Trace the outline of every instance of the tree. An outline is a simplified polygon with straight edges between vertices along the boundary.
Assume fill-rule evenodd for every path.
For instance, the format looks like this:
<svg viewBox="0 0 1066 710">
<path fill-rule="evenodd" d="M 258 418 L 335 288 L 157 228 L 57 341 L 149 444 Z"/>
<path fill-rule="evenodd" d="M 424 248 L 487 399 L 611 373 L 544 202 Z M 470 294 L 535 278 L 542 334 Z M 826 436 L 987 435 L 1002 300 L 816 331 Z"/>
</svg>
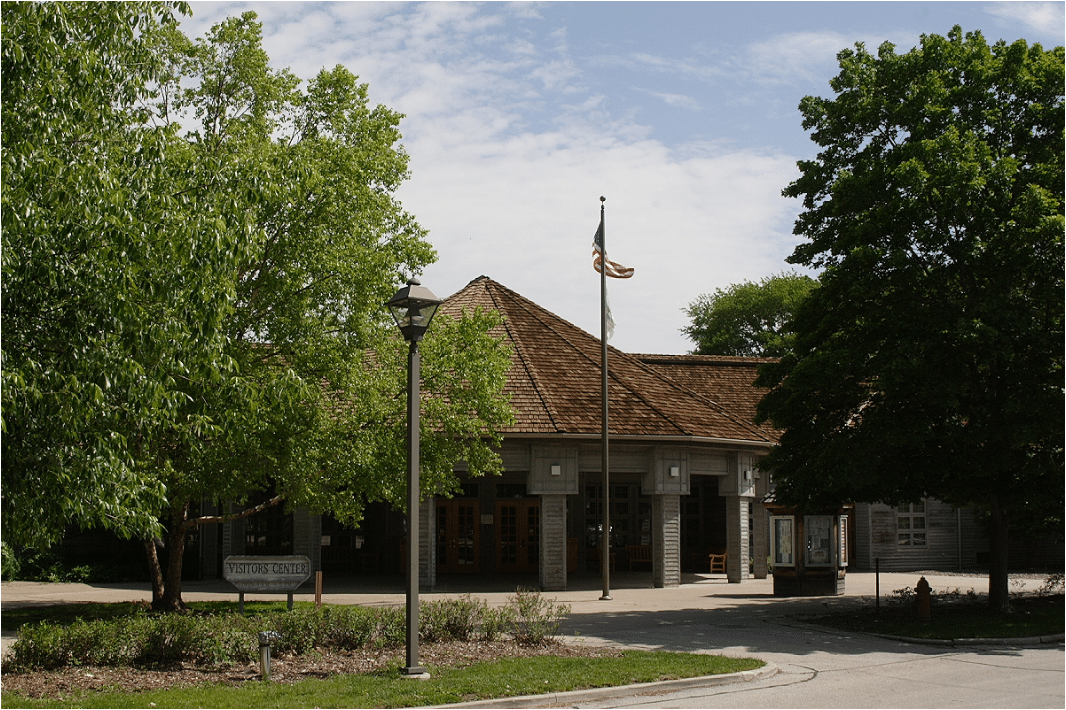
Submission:
<svg viewBox="0 0 1066 710">
<path fill-rule="evenodd" d="M 789 324 L 798 305 L 818 283 L 812 278 L 791 271 L 761 279 L 759 283 L 747 281 L 717 290 L 711 295 L 704 294 L 686 308 L 685 312 L 692 322 L 681 331 L 698 345 L 692 354 L 706 355 L 780 357 L 789 349 L 792 336 Z"/>
<path fill-rule="evenodd" d="M 151 515 L 166 497 L 159 480 L 136 459 L 136 450 L 163 428 L 171 438 L 195 437 L 205 422 L 177 418 L 183 396 L 176 382 L 186 370 L 217 378 L 228 368 L 217 323 L 229 304 L 212 286 L 220 273 L 232 270 L 242 255 L 247 236 L 229 214 L 201 214 L 192 209 L 181 176 L 168 175 L 160 167 L 173 135 L 147 124 L 133 108 L 163 67 L 140 37 L 156 26 L 173 23 L 172 6 L 159 3 L 4 3 L 2 7 L 2 143 L 3 305 L 2 309 L 3 523 L 6 540 L 41 545 L 56 541 L 69 522 L 109 527 L 126 536 L 149 535 L 156 527 Z"/>
<path fill-rule="evenodd" d="M 801 102 L 804 124 L 821 150 L 815 160 L 800 162 L 800 176 L 783 193 L 804 200 L 794 233 L 806 238 L 788 261 L 822 269 L 820 284 L 795 314 L 795 351 L 762 370 L 758 384 L 772 388 L 759 405 L 759 416 L 785 431 L 779 443 L 762 465 L 773 473 L 779 498 L 799 506 L 835 505 L 847 500 L 901 504 L 931 496 L 959 506 L 977 504 L 990 511 L 990 606 L 998 611 L 1007 608 L 1007 538 L 1009 525 L 1052 515 L 1061 521 L 1063 497 L 1063 47 L 1048 51 L 1021 40 L 989 46 L 979 32 L 964 34 L 957 26 L 946 36 L 923 36 L 919 47 L 900 55 L 886 42 L 873 57 L 861 44 L 838 55 L 841 72 L 831 83 L 836 98 L 807 97 Z"/>
<path fill-rule="evenodd" d="M 423 231 L 392 195 L 407 174 L 407 157 L 398 143 L 400 115 L 384 107 L 369 107 L 367 87 L 342 67 L 320 73 L 303 92 L 289 71 L 271 71 L 254 13 L 217 24 L 205 40 L 190 42 L 171 21 L 145 26 L 136 38 L 147 55 L 161 58 L 135 98 L 117 108 L 116 124 L 162 136 L 151 166 L 161 204 L 169 205 L 172 230 L 160 233 L 150 224 L 129 238 L 135 244 L 158 239 L 181 257 L 167 272 L 183 290 L 158 296 L 171 283 L 156 280 L 155 264 L 132 260 L 147 302 L 159 297 L 191 308 L 145 318 L 143 339 L 167 354 L 169 367 L 161 376 L 174 402 L 148 426 L 134 427 L 141 410 L 132 406 L 113 418 L 123 432 L 120 453 L 153 493 L 126 512 L 137 524 L 114 530 L 144 538 L 153 584 L 153 606 L 181 610 L 181 570 L 186 536 L 197 526 L 252 515 L 269 505 L 305 506 L 355 524 L 368 500 L 384 500 L 403 505 L 406 365 L 405 348 L 382 305 L 406 275 L 416 273 L 435 257 Z M 501 392 L 509 357 L 491 331 L 499 317 L 480 312 L 438 322 L 424 344 L 423 482 L 425 491 L 446 493 L 457 485 L 453 466 L 464 459 L 473 475 L 500 470 L 491 446 L 512 414 Z M 8 495 L 8 438 L 4 435 L 5 512 L 27 504 L 50 507 L 52 521 L 109 525 L 69 507 L 64 499 L 39 501 L 30 486 Z M 188 345 L 150 338 L 173 319 L 189 331 Z M 29 522 L 11 529 L 55 538 L 57 527 Z M 12 457 L 12 480 L 39 470 Z M 202 223 L 218 227 L 203 239 L 182 227 Z M 82 17 L 81 37 L 91 44 L 95 17 Z M 197 510 L 201 501 L 213 502 L 222 512 L 211 516 Z M 121 280 L 110 294 L 117 300 L 132 297 Z M 263 505 L 247 505 L 250 495 L 266 490 L 269 496 Z M 104 302 L 99 311 L 113 322 L 123 322 Z M 46 476 L 60 481 L 69 471 L 59 465 Z M 47 275 L 49 263 L 41 256 L 34 268 Z M 166 564 L 158 557 L 158 537 L 165 542 Z M 125 347 L 115 357 L 138 355 L 136 348 Z M 209 346 L 213 359 L 198 354 L 200 345 Z M 5 427 L 9 420 L 5 386 Z"/>
</svg>

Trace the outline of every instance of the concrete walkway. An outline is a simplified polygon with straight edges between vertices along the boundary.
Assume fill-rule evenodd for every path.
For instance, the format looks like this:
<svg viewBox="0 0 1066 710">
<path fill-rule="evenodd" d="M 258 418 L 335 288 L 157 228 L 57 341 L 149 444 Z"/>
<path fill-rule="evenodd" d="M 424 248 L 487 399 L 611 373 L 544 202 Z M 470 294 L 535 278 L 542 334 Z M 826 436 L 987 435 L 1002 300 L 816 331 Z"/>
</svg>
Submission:
<svg viewBox="0 0 1066 710">
<path fill-rule="evenodd" d="M 728 584 L 722 576 L 685 575 L 681 587 L 654 590 L 648 573 L 617 573 L 612 576 L 611 600 L 600 600 L 603 585 L 598 577 L 576 577 L 568 591 L 545 593 L 545 597 L 570 606 L 571 614 L 562 628 L 567 642 L 755 657 L 770 663 L 765 671 L 728 678 L 735 687 L 786 686 L 796 682 L 809 693 L 814 687 L 807 675 L 842 671 L 841 658 L 863 658 L 863 669 L 872 658 L 887 664 L 936 662 L 944 648 L 929 649 L 880 638 L 811 628 L 796 617 L 844 608 L 874 605 L 879 582 L 881 603 L 896 590 L 915 586 L 922 573 L 867 573 L 848 573 L 845 594 L 833 597 L 775 598 L 771 579 Z M 634 707 L 636 698 L 679 698 L 672 707 L 719 707 L 706 698 L 719 696 L 723 677 L 653 685 L 649 688 L 608 689 L 508 701 L 489 701 L 473 705 L 500 707 L 565 706 Z M 0 587 L 0 606 L 4 611 L 17 607 L 79 602 L 151 599 L 148 585 L 102 585 L 5 582 Z M 325 579 L 324 602 L 371 605 L 403 605 L 403 579 L 375 575 L 359 579 Z M 532 587 L 536 579 L 489 582 L 444 576 L 433 592 L 419 595 L 424 602 L 468 593 L 493 605 L 505 604 L 517 586 Z M 1062 636 L 1028 641 L 1053 652 L 1051 659 L 1036 662 L 1057 669 L 1056 678 L 1037 697 L 1051 706 L 1062 707 Z M 857 702 L 850 690 L 839 690 L 839 703 L 821 692 L 810 699 L 796 691 L 797 707 L 907 707 L 909 703 L 897 697 L 878 702 Z M 987 592 L 987 577 L 924 573 L 934 591 Z M 236 599 L 236 594 L 226 582 L 185 583 L 183 595 L 186 601 Z M 1042 584 L 1042 578 L 1012 578 L 1012 591 L 1033 591 Z M 868 669 L 836 677 L 868 684 Z M 971 706 L 989 706 L 977 701 L 1001 697 L 986 690 L 972 700 Z M 927 693 L 914 706 L 938 707 Z M 736 695 L 727 695 L 726 707 L 744 705 Z M 300 591 L 297 600 L 313 600 L 313 590 Z M 277 595 L 249 595 L 247 599 L 285 599 Z M 760 707 L 787 706 L 778 699 Z M 4 630 L 4 650 L 12 638 Z M 1011 701 L 1006 706 L 1025 706 Z"/>
</svg>

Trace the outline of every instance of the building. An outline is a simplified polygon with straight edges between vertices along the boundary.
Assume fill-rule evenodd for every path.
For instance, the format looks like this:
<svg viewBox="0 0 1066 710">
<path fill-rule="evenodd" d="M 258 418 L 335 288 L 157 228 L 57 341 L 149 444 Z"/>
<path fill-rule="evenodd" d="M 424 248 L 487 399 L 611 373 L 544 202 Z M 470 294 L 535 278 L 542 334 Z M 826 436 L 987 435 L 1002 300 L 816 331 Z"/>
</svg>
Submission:
<svg viewBox="0 0 1066 710">
<path fill-rule="evenodd" d="M 500 332 L 512 346 L 512 363 L 506 388 L 516 412 L 516 423 L 504 431 L 502 476 L 464 479 L 460 496 L 427 500 L 421 506 L 421 585 L 432 588 L 439 574 L 538 575 L 543 590 L 564 590 L 571 573 L 599 570 L 603 487 L 601 464 L 601 341 L 488 277 L 480 277 L 446 300 L 441 312 L 455 313 L 479 307 L 498 311 L 505 320 Z M 727 553 L 725 571 L 730 582 L 767 574 L 766 513 L 757 500 L 767 489 L 754 464 L 775 443 L 774 431 L 751 422 L 759 394 L 751 386 L 759 359 L 688 356 L 632 355 L 611 348 L 609 359 L 611 562 L 617 568 L 647 571 L 654 586 L 676 586 L 682 571 L 708 571 L 710 553 Z M 383 505 L 371 505 L 360 530 L 346 530 L 327 517 L 298 512 L 288 515 L 278 509 L 226 524 L 216 536 L 206 530 L 201 543 L 204 576 L 216 576 L 218 561 L 231 554 L 305 554 L 318 569 L 400 572 L 405 555 L 403 515 Z"/>
<path fill-rule="evenodd" d="M 421 504 L 420 583 L 431 589 L 440 575 L 538 576 L 542 590 L 564 590 L 572 574 L 599 571 L 604 480 L 601 465 L 601 345 L 599 339 L 487 277 L 480 277 L 446 300 L 441 312 L 456 314 L 479 307 L 498 311 L 505 320 L 500 332 L 514 350 L 506 388 L 516 413 L 516 423 L 504 431 L 501 477 L 463 478 L 462 493 L 451 498 L 432 497 Z M 760 358 L 630 354 L 611 348 L 609 354 L 611 563 L 616 570 L 646 570 L 654 587 L 679 585 L 682 572 L 708 572 L 711 554 L 725 554 L 725 574 L 730 582 L 767 575 L 770 521 L 762 502 L 771 484 L 754 466 L 778 439 L 774 429 L 752 423 L 761 392 L 753 386 Z M 360 530 L 345 529 L 329 517 L 298 511 L 287 515 L 279 506 L 251 518 L 204 530 L 196 545 L 202 577 L 217 577 L 223 557 L 233 554 L 304 554 L 326 572 L 402 574 L 405 556 L 405 516 L 383 504 L 371 504 Z M 971 568 L 982 561 L 983 538 L 972 511 L 961 511 L 930 499 L 902 509 L 860 503 L 848 511 L 845 558 L 852 569 L 902 570 Z"/>
</svg>

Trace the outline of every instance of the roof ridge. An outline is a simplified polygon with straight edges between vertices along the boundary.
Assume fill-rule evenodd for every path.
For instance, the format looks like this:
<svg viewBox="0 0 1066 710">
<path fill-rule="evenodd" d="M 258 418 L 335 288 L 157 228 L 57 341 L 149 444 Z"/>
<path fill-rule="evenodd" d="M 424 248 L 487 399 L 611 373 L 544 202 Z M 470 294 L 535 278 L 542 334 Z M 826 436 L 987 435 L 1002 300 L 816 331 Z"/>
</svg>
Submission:
<svg viewBox="0 0 1066 710">
<path fill-rule="evenodd" d="M 552 426 L 558 431 L 563 431 L 559 425 L 561 418 L 554 404 L 547 395 L 541 383 L 538 370 L 525 350 L 525 345 L 511 328 L 505 309 L 501 308 L 494 290 L 498 289 L 509 293 L 517 301 L 523 297 L 488 277 L 483 276 L 475 281 L 484 279 L 487 283 L 485 284 L 486 292 L 503 317 L 504 325 L 510 335 L 511 342 L 523 366 L 527 373 L 538 398 L 542 403 L 551 420 Z"/>
</svg>

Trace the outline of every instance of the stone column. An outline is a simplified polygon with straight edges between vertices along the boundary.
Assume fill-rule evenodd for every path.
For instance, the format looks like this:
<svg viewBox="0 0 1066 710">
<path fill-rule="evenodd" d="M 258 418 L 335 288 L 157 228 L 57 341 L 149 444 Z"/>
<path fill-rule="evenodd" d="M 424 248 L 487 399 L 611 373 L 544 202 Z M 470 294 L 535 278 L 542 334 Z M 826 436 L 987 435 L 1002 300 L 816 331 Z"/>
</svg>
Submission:
<svg viewBox="0 0 1066 710">
<path fill-rule="evenodd" d="M 567 582 L 566 551 L 567 535 L 566 494 L 541 494 L 540 499 L 540 561 L 539 566 L 540 584 L 542 591 L 562 591 L 566 589 Z"/>
<path fill-rule="evenodd" d="M 436 510 L 435 499 L 431 497 L 419 501 L 419 584 L 420 590 L 431 591 L 435 587 L 437 562 L 436 559 Z"/>
<path fill-rule="evenodd" d="M 680 585 L 680 496 L 673 494 L 652 495 L 652 536 L 653 586 L 657 588 L 676 587 Z"/>
<path fill-rule="evenodd" d="M 749 577 L 748 567 L 749 561 L 748 506 L 750 498 L 731 495 L 726 497 L 727 545 L 728 552 L 727 569 L 727 578 L 729 583 L 738 583 Z"/>
</svg>

